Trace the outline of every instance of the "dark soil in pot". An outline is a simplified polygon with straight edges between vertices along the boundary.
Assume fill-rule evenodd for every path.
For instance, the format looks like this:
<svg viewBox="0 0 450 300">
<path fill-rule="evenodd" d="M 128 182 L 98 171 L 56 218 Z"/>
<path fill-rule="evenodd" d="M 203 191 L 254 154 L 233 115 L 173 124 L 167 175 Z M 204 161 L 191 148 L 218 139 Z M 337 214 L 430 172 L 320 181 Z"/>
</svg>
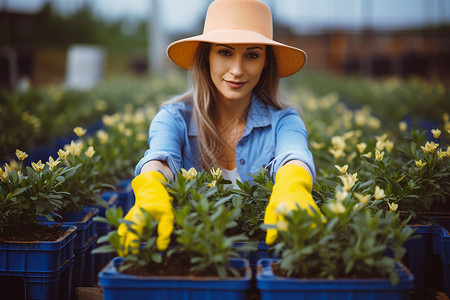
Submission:
<svg viewBox="0 0 450 300">
<path fill-rule="evenodd" d="M 191 272 L 190 269 L 193 266 L 190 262 L 190 256 L 186 254 L 182 254 L 178 255 L 174 254 L 169 257 L 163 256 L 162 262 L 160 263 L 151 262 L 145 266 L 141 266 L 137 265 L 130 267 L 122 272 L 121 273 L 130 275 L 145 276 L 183 276 L 206 277 L 217 277 L 215 269 L 211 268 L 207 270 L 199 272 Z M 238 270 L 242 277 L 245 273 L 245 268 L 241 270 Z M 227 277 L 233 277 L 233 274 L 228 274 Z"/>
<path fill-rule="evenodd" d="M 51 226 L 47 226 L 39 224 L 29 224 L 27 225 L 22 225 L 19 227 L 10 228 L 6 228 L 0 235 L 0 242 L 5 241 L 55 241 L 59 239 L 66 231 L 57 225 Z"/>
</svg>

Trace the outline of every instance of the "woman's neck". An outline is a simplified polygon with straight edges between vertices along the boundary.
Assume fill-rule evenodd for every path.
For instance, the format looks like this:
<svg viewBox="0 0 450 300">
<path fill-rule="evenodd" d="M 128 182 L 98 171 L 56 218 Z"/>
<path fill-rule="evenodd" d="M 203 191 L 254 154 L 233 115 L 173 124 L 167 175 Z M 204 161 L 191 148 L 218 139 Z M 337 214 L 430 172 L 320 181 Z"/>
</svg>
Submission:
<svg viewBox="0 0 450 300">
<path fill-rule="evenodd" d="M 219 130 L 227 128 L 234 127 L 239 124 L 244 124 L 244 128 L 245 126 L 248 109 L 251 103 L 251 96 L 249 99 L 237 101 L 221 100 L 217 101 L 217 108 L 215 122 Z"/>
</svg>

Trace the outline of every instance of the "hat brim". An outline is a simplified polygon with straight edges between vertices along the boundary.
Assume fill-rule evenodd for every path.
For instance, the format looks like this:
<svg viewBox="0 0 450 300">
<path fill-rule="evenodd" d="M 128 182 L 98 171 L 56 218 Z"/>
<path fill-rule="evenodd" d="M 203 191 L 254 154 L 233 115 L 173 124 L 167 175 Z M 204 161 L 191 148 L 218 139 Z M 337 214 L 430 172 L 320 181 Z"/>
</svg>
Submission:
<svg viewBox="0 0 450 300">
<path fill-rule="evenodd" d="M 285 77 L 293 74 L 300 70 L 306 63 L 307 55 L 303 50 L 277 42 L 253 31 L 239 30 L 216 30 L 203 34 L 179 40 L 169 45 L 167 49 L 167 55 L 173 62 L 184 69 L 189 70 L 194 58 L 195 52 L 200 42 L 228 44 L 255 44 L 272 45 L 277 63 L 280 77 Z"/>
</svg>

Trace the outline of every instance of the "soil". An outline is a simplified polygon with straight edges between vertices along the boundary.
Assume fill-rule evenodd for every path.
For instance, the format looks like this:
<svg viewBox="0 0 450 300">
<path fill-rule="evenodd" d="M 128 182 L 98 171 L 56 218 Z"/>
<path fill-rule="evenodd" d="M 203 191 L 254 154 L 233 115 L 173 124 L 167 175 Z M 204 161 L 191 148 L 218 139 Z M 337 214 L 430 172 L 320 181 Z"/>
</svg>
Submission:
<svg viewBox="0 0 450 300">
<path fill-rule="evenodd" d="M 37 241 L 56 241 L 67 231 L 57 225 L 49 226 L 38 224 L 30 224 L 28 225 L 21 225 L 20 227 L 12 228 L 8 228 L 3 231 L 0 235 L 0 242 L 11 241 L 24 241 L 28 242 Z"/>
<path fill-rule="evenodd" d="M 290 276 L 287 276 L 287 271 L 282 269 L 278 263 L 271 263 L 272 268 L 274 275 L 281 277 L 285 277 L 298 278 L 305 279 L 309 278 L 310 279 L 314 278 L 327 279 L 317 274 L 313 274 L 309 273 L 307 277 L 303 274 L 294 274 Z M 384 276 L 380 274 L 375 274 L 371 273 L 363 274 L 360 273 L 356 274 L 350 274 L 339 276 L 338 275 L 339 278 L 352 279 L 378 278 L 388 278 L 388 276 Z"/>
<path fill-rule="evenodd" d="M 171 257 L 163 256 L 163 259 L 161 263 L 152 262 L 144 266 L 135 265 L 123 271 L 122 273 L 130 275 L 145 276 L 182 276 L 205 277 L 217 277 L 217 274 L 214 268 L 211 268 L 204 271 L 198 272 L 191 272 L 189 271 L 192 266 L 190 262 L 190 256 L 186 254 L 178 254 L 180 255 L 173 254 Z M 242 278 L 245 274 L 245 269 L 242 268 L 238 270 Z M 227 274 L 228 277 L 234 277 L 233 274 Z"/>
</svg>

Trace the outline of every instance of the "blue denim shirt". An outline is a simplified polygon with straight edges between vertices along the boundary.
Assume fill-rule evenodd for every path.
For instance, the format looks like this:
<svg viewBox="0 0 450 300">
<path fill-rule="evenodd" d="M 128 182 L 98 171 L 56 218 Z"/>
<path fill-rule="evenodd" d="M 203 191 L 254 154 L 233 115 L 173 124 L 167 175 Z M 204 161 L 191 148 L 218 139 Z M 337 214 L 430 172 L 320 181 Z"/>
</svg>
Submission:
<svg viewBox="0 0 450 300">
<path fill-rule="evenodd" d="M 280 167 L 290 160 L 300 160 L 310 167 L 314 183 L 316 176 L 313 158 L 307 144 L 307 133 L 304 123 L 295 108 L 289 108 L 278 110 L 263 103 L 253 96 L 250 108 L 247 117 L 246 127 L 243 135 L 238 142 L 235 151 L 236 165 L 240 176 L 243 181 L 253 182 L 249 174 L 256 174 L 261 167 L 269 167 L 272 175 L 276 173 Z M 149 147 L 144 156 L 137 165 L 135 171 L 136 176 L 140 173 L 143 165 L 152 160 L 159 160 L 167 162 L 171 170 L 175 174 L 182 168 L 187 170 L 193 166 L 197 171 L 201 169 L 199 161 L 199 152 L 197 142 L 197 130 L 193 115 L 192 105 L 184 102 L 177 102 L 163 106 L 151 122 L 148 141 Z"/>
</svg>

